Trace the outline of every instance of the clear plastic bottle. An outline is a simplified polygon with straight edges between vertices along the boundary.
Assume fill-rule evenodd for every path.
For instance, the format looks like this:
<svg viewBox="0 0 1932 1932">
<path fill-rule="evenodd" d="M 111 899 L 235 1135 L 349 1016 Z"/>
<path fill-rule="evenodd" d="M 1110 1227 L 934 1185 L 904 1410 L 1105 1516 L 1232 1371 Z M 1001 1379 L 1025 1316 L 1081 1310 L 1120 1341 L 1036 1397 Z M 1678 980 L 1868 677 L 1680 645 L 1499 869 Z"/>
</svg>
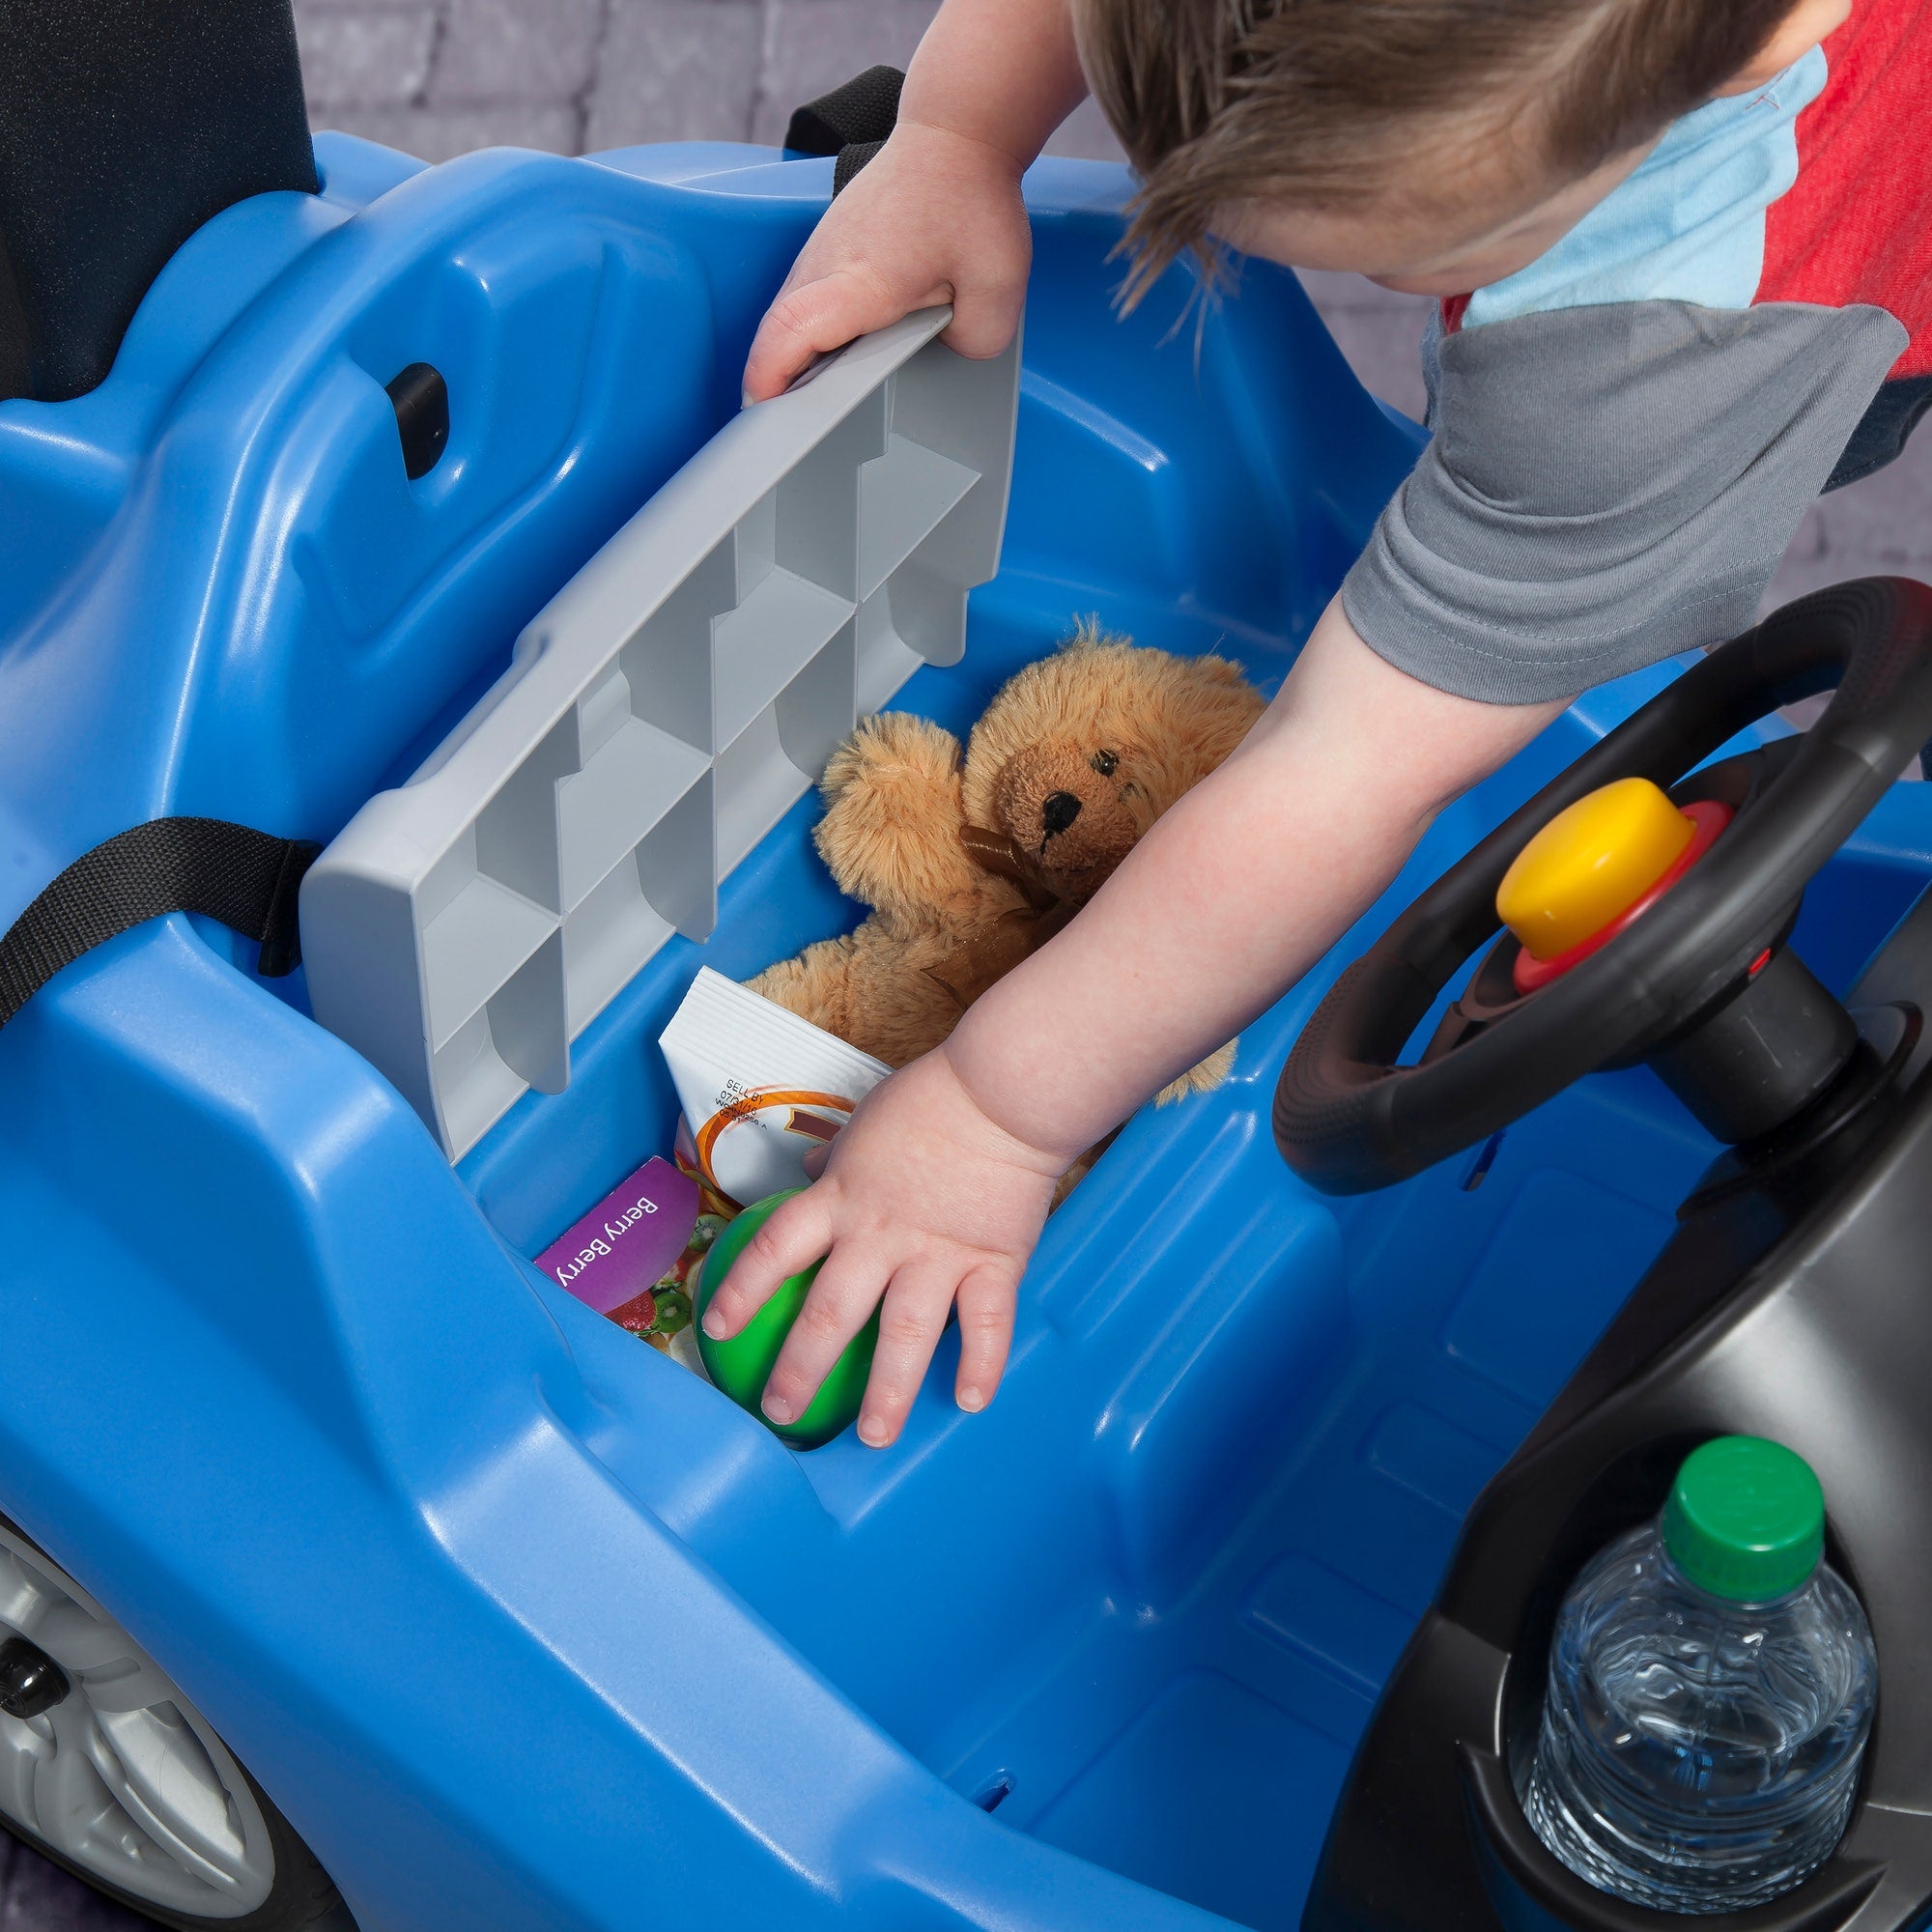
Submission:
<svg viewBox="0 0 1932 1932">
<path fill-rule="evenodd" d="M 1823 1494 L 1810 1467 L 1790 1450 L 1758 1437 L 1725 1436 L 1705 1444 L 1685 1461 L 1661 1519 L 1613 1542 L 1577 1577 L 1558 1613 L 1539 1737 L 1521 1797 L 1530 1825 L 1556 1858 L 1601 1889 L 1640 1905 L 1706 1915 L 1758 1905 L 1797 1886 L 1832 1854 L 1847 1824 L 1875 1701 L 1876 1661 L 1869 1627 L 1855 1595 L 1823 1561 Z"/>
</svg>

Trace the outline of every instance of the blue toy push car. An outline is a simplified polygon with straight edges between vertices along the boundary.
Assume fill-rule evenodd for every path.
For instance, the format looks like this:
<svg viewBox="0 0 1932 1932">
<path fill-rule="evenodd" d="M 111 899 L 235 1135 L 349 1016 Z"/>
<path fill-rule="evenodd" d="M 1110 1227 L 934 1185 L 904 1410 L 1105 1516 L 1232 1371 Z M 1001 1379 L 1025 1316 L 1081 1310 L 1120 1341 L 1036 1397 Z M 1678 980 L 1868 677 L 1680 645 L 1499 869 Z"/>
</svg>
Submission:
<svg viewBox="0 0 1932 1932">
<path fill-rule="evenodd" d="M 1932 791 L 1892 782 L 1932 729 L 1922 598 L 1896 584 L 1839 592 L 1685 675 L 1669 665 L 1591 696 L 1436 825 L 1385 900 L 1245 1041 L 1225 1090 L 1133 1122 L 1048 1228 L 1027 1281 L 1007 1394 L 979 1418 L 952 1409 L 945 1355 L 896 1449 L 789 1451 L 732 1403 L 574 1300 L 526 1260 L 671 1134 L 675 1106 L 654 1041 L 700 963 L 740 978 L 851 919 L 810 851 L 811 760 L 885 695 L 957 727 L 1079 612 L 1179 650 L 1223 645 L 1278 679 L 1418 444 L 1357 387 L 1290 277 L 1259 270 L 1190 343 L 1164 340 L 1185 290 L 1120 324 L 1107 303 L 1124 175 L 1048 161 L 1027 183 L 1038 246 L 1021 362 L 959 364 L 916 317 L 773 404 L 737 409 L 745 347 L 839 164 L 708 144 L 562 158 L 490 152 L 433 169 L 352 138 L 322 137 L 314 184 L 270 182 L 195 221 L 127 303 L 27 341 L 0 413 L 0 929 L 40 906 L 0 1039 L 0 1818 L 74 1872 L 173 1927 L 297 1928 L 346 1903 L 365 1932 L 734 1927 L 963 1928 L 1615 1925 L 1649 1917 L 1596 1897 L 1527 1841 L 1505 1774 L 1564 1565 L 1655 1504 L 1660 1468 L 1691 1438 L 1744 1426 L 1784 1436 L 1818 1467 L 1881 1648 L 1881 1709 L 1866 1795 L 1841 1856 L 1751 1926 L 1909 1925 L 1932 1893 L 1915 1629 L 1927 1588 L 1922 1044 Z M 1572 796 L 1631 769 L 1724 792 L 1735 843 L 1562 985 L 1514 1002 L 1481 964 L 1497 865 Z M 1781 1087 L 1730 1022 L 1776 994 L 1787 1066 Z M 1825 727 L 1802 741 L 1759 716 L 1844 676 Z M 292 880 L 308 866 L 293 973 Z"/>
</svg>

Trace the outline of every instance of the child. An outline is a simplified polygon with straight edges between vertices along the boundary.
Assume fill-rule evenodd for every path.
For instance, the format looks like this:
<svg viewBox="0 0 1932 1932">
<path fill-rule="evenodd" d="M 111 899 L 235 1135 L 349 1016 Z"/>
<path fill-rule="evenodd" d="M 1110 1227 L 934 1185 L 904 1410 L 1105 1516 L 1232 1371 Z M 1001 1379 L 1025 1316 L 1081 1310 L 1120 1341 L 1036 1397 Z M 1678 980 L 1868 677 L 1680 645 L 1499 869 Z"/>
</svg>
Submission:
<svg viewBox="0 0 1932 1932">
<path fill-rule="evenodd" d="M 1907 0 L 946 0 L 908 72 L 896 132 L 821 221 L 756 335 L 745 379 L 750 397 L 775 395 L 811 355 L 928 303 L 954 304 L 947 339 L 965 355 L 997 354 L 1020 317 L 1030 250 L 1019 175 L 1091 83 L 1139 173 L 1128 301 L 1179 252 L 1223 244 L 1290 265 L 1361 270 L 1391 288 L 1443 298 L 1431 346 L 1434 440 L 1312 634 L 1280 695 L 1236 755 L 1161 818 L 1078 919 L 972 1007 L 947 1043 L 875 1089 L 836 1143 L 824 1179 L 771 1218 L 718 1293 L 705 1326 L 731 1334 L 787 1272 L 829 1257 L 766 1388 L 766 1413 L 790 1420 L 883 1295 L 879 1345 L 858 1433 L 876 1447 L 895 1438 L 952 1306 L 962 1333 L 954 1398 L 970 1411 L 992 1399 L 1009 1351 L 1016 1290 L 1060 1172 L 1154 1091 L 1272 1004 L 1387 885 L 1437 810 L 1525 745 L 1581 689 L 1745 628 L 1809 498 L 1893 457 L 1932 392 L 1932 5 Z"/>
</svg>

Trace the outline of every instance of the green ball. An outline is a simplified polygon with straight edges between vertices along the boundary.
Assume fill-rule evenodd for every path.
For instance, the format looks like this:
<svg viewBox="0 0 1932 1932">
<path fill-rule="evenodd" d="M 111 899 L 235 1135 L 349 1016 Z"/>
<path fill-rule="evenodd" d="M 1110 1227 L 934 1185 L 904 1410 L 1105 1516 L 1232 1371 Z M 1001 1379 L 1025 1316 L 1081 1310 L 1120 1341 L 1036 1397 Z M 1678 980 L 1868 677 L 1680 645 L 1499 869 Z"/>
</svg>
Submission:
<svg viewBox="0 0 1932 1932">
<path fill-rule="evenodd" d="M 701 1359 L 715 1383 L 787 1443 L 799 1448 L 818 1447 L 847 1428 L 859 1414 L 878 1338 L 877 1309 L 844 1350 L 802 1415 L 787 1425 L 773 1424 L 759 1405 L 767 1381 L 819 1268 L 819 1263 L 785 1279 L 738 1334 L 722 1342 L 705 1333 L 700 1321 L 717 1285 L 722 1283 L 751 1237 L 780 1205 L 804 1189 L 790 1189 L 769 1197 L 742 1210 L 720 1235 L 703 1258 L 695 1304 L 699 1321 L 697 1340 Z"/>
</svg>

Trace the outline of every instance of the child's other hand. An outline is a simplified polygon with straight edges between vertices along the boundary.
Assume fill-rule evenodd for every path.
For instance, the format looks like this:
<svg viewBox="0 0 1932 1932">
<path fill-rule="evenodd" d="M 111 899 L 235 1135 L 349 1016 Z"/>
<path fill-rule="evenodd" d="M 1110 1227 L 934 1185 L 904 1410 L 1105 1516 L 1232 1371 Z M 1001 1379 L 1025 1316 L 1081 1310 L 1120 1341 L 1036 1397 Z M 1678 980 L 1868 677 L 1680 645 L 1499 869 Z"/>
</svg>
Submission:
<svg viewBox="0 0 1932 1932">
<path fill-rule="evenodd" d="M 834 201 L 804 248 L 757 331 L 747 362 L 743 392 L 750 403 L 778 395 L 820 355 L 923 308 L 952 302 L 954 315 L 942 339 L 965 356 L 997 355 L 1010 341 L 1023 310 L 1032 242 L 1021 194 L 1019 163 L 1000 149 L 943 128 L 902 119 L 884 148 Z"/>
<path fill-rule="evenodd" d="M 1017 1286 L 1045 1217 L 1064 1160 L 1020 1142 L 986 1117 L 958 1078 L 942 1046 L 889 1079 L 866 1098 L 833 1145 L 825 1178 L 773 1212 L 720 1288 L 703 1321 L 707 1332 L 720 1339 L 735 1334 L 785 1277 L 827 1256 L 769 1379 L 762 1406 L 781 1424 L 801 1414 L 828 1372 L 883 1297 L 878 1344 L 858 1428 L 867 1444 L 881 1448 L 897 1437 L 953 1305 L 958 1309 L 961 1347 L 954 1397 L 969 1411 L 989 1403 L 1004 1372 L 1011 1337 Z"/>
</svg>

